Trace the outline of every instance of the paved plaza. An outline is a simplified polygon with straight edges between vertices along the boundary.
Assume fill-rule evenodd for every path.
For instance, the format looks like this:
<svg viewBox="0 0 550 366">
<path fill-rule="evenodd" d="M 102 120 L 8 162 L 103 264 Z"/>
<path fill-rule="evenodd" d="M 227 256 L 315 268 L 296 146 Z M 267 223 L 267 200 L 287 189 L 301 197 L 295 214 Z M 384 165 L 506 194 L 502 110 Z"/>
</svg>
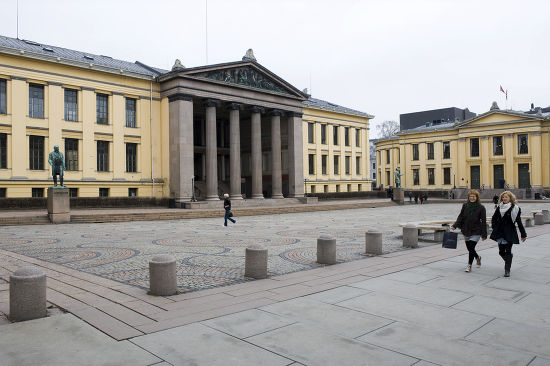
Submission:
<svg viewBox="0 0 550 366">
<path fill-rule="evenodd" d="M 465 274 L 466 254 L 462 241 L 458 250 L 444 249 L 430 241 L 421 242 L 421 248 L 402 251 L 399 222 L 456 218 L 460 204 L 422 205 L 237 218 L 238 224 L 224 229 L 221 218 L 158 222 L 136 222 L 112 224 L 3 227 L 0 247 L 0 312 L 7 313 L 8 274 L 20 265 L 40 265 L 48 274 L 48 301 L 53 305 L 47 318 L 12 324 L 0 320 L 0 365 L 366 365 L 550 365 L 550 225 L 528 228 L 528 242 L 514 247 L 515 254 L 511 278 L 503 278 L 503 263 L 493 242 L 489 240 L 478 244 L 483 266 Z M 178 283 L 181 294 L 169 297 L 151 297 L 144 290 L 148 258 L 159 253 L 170 253 L 178 258 Z M 243 248 L 252 243 L 262 243 L 269 247 L 269 280 L 243 281 Z M 318 267 L 314 264 L 316 239 L 321 233 L 337 236 L 340 265 Z M 364 258 L 364 232 L 372 227 L 384 232 L 384 255 Z M 524 203 L 524 215 L 533 210 L 548 208 L 548 204 Z M 198 291 L 202 278 L 209 289 Z"/>
</svg>

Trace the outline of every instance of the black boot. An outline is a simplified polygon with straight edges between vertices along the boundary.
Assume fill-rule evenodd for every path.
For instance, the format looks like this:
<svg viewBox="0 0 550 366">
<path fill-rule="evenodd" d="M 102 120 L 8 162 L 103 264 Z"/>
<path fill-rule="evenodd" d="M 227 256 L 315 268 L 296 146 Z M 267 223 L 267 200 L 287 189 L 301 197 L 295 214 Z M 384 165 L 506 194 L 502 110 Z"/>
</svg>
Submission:
<svg viewBox="0 0 550 366">
<path fill-rule="evenodd" d="M 504 277 L 510 277 L 510 271 L 512 262 L 513 254 L 509 254 L 505 256 L 505 272 Z"/>
</svg>

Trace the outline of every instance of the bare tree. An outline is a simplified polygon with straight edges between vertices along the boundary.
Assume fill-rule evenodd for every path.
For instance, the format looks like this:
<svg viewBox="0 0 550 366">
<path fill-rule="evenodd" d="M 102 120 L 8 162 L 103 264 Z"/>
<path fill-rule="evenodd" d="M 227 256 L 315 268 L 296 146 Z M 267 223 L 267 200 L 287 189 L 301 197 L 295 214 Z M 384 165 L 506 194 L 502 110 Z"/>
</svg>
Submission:
<svg viewBox="0 0 550 366">
<path fill-rule="evenodd" d="M 396 134 L 399 132 L 400 128 L 399 124 L 395 121 L 391 120 L 387 120 L 377 125 L 376 128 L 379 138 L 387 138 Z"/>
</svg>

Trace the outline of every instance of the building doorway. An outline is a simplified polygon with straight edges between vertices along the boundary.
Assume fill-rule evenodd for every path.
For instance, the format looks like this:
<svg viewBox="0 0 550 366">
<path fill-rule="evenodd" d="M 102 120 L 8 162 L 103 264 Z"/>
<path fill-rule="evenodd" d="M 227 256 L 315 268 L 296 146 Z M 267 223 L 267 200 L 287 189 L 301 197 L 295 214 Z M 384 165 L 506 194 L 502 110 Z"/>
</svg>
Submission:
<svg viewBox="0 0 550 366">
<path fill-rule="evenodd" d="M 529 188 L 530 186 L 530 179 L 529 164 L 518 164 L 518 188 Z"/>
<path fill-rule="evenodd" d="M 494 165 L 493 168 L 493 187 L 496 188 L 500 188 L 500 189 L 504 188 L 504 165 Z"/>
<path fill-rule="evenodd" d="M 480 187 L 480 166 L 472 166 L 471 165 L 470 170 L 471 188 L 474 189 L 479 189 Z"/>
</svg>

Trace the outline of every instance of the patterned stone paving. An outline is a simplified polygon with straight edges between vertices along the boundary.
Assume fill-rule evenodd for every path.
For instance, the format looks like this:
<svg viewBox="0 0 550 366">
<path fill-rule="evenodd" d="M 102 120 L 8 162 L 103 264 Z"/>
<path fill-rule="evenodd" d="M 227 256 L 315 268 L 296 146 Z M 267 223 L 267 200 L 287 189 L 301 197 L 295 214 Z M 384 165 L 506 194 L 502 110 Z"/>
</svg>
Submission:
<svg viewBox="0 0 550 366">
<path fill-rule="evenodd" d="M 316 238 L 323 233 L 337 237 L 338 258 L 339 262 L 363 259 L 365 231 L 375 228 L 384 233 L 384 252 L 402 251 L 401 229 L 397 226 L 399 222 L 456 218 L 460 207 L 458 203 L 445 204 L 407 205 L 400 207 L 386 207 L 263 216 L 237 217 L 237 224 L 223 227 L 223 219 L 206 218 L 189 220 L 92 224 L 40 225 L 3 227 L 0 239 L 0 248 L 6 250 L 146 289 L 148 288 L 148 262 L 155 255 L 165 253 L 173 255 L 177 260 L 178 287 L 181 292 L 199 290 L 248 281 L 244 276 L 244 253 L 247 246 L 253 244 L 262 244 L 269 248 L 268 270 L 270 275 L 279 275 L 319 267 L 316 263 Z M 523 206 L 524 215 L 532 210 L 539 210 L 547 204 L 528 203 Z M 493 212 L 492 205 L 486 205 L 489 215 Z M 421 245 L 434 245 L 429 241 L 422 241 Z"/>
</svg>

